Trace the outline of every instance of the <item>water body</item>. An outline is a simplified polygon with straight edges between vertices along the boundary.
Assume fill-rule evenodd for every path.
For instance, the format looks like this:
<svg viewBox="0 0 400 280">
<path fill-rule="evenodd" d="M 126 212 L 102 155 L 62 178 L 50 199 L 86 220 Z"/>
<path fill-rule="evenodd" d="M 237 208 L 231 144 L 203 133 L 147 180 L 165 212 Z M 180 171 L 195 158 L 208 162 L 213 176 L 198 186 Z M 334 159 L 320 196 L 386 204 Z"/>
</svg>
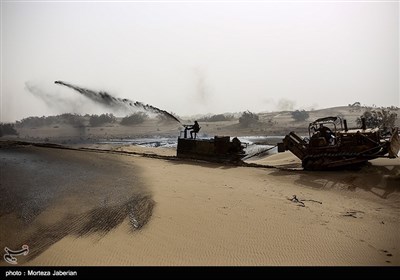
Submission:
<svg viewBox="0 0 400 280">
<path fill-rule="evenodd" d="M 237 138 L 246 145 L 244 150 L 246 153 L 246 157 L 251 157 L 256 154 L 259 154 L 264 156 L 273 154 L 277 153 L 276 143 L 280 142 L 283 138 L 283 136 L 243 136 Z M 176 150 L 177 144 L 177 137 L 150 137 L 148 138 L 142 138 L 128 139 L 130 138 L 103 140 L 98 142 L 98 144 L 124 145 L 135 145 L 145 147 L 152 147 L 175 148 Z M 209 139 L 213 137 L 198 137 L 198 139 Z M 266 151 L 265 155 L 262 151 Z"/>
</svg>

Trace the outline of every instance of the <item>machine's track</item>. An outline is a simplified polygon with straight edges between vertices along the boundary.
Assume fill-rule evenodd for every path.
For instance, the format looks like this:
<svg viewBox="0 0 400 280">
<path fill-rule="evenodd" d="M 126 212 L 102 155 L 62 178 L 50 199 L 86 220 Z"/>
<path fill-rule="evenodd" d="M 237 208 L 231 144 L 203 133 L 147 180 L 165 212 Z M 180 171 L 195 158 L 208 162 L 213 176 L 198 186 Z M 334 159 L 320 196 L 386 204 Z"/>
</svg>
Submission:
<svg viewBox="0 0 400 280">
<path fill-rule="evenodd" d="M 353 165 L 356 167 L 365 163 L 368 161 L 368 157 L 366 157 L 363 153 L 351 152 L 342 152 L 338 153 L 324 153 L 320 154 L 308 155 L 302 160 L 302 165 L 305 170 L 324 170 L 338 168 L 345 166 Z"/>
</svg>

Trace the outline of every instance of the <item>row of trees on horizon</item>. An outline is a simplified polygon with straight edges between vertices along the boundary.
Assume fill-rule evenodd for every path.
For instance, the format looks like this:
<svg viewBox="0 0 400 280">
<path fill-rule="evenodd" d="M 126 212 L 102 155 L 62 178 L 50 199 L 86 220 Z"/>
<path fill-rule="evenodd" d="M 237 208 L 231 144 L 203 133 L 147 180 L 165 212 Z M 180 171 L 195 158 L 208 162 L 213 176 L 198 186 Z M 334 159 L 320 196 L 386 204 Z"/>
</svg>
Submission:
<svg viewBox="0 0 400 280">
<path fill-rule="evenodd" d="M 95 127 L 118 124 L 126 126 L 138 125 L 150 118 L 149 115 L 143 112 L 136 112 L 120 119 L 109 113 L 98 115 L 91 115 L 87 114 L 83 116 L 78 114 L 67 113 L 54 116 L 28 117 L 14 123 L 0 123 L 0 137 L 3 135 L 17 135 L 15 128 L 33 128 L 47 126 L 51 126 L 58 127 L 58 125 L 66 124 L 76 127 L 84 127 L 88 126 Z M 385 108 L 376 108 L 369 107 L 356 121 L 359 126 L 361 123 L 361 119 L 365 118 L 367 127 L 376 127 L 385 128 L 394 127 L 397 117 L 397 107 L 392 106 Z M 260 122 L 259 115 L 247 110 L 238 118 L 239 126 L 244 127 L 255 125 Z M 211 122 L 232 121 L 236 119 L 233 114 L 217 114 L 196 119 L 200 122 Z M 296 122 L 302 122 L 309 119 L 309 112 L 304 110 L 296 110 L 290 112 L 292 119 Z M 158 123 L 175 122 L 174 120 L 161 115 L 157 115 Z M 353 104 L 349 104 L 350 107 L 359 107 L 359 101 Z"/>
</svg>

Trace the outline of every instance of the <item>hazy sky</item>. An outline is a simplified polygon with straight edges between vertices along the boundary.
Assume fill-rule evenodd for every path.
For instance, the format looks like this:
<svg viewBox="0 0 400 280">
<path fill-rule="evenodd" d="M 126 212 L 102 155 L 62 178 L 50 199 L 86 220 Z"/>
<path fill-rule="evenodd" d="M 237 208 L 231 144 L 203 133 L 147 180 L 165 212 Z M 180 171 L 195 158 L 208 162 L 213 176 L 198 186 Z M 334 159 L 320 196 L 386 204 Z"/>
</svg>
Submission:
<svg viewBox="0 0 400 280">
<path fill-rule="evenodd" d="M 143 102 L 180 115 L 249 111 L 258 112 L 289 108 L 298 109 L 321 108 L 348 104 L 358 101 L 365 105 L 399 106 L 399 2 L 393 2 L 254 2 L 152 2 L 73 2 L 23 2 L 1 1 L 1 122 L 13 121 L 32 115 L 52 115 L 66 112 L 85 113 L 99 113 L 108 111 L 95 106 L 77 93 L 54 83 L 59 80 L 96 90 L 102 90 L 119 97 Z"/>
</svg>

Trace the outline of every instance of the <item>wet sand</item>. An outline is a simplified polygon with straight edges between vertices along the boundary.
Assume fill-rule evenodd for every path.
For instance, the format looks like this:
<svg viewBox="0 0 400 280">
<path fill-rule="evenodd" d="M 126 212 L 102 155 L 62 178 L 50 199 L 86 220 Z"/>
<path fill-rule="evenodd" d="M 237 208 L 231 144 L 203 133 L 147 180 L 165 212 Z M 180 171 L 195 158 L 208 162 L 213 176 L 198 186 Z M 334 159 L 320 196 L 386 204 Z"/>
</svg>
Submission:
<svg viewBox="0 0 400 280">
<path fill-rule="evenodd" d="M 25 261 L 32 260 L 41 254 L 54 244 L 67 236 L 81 237 L 91 235 L 104 236 L 127 219 L 131 230 L 138 230 L 146 224 L 151 216 L 154 204 L 150 190 L 140 178 L 141 168 L 132 164 L 127 166 L 115 156 L 109 155 L 31 147 L 14 147 L 1 150 L 0 221 L 1 232 L 0 237 L 0 247 L 18 248 L 25 244 L 29 245 L 30 251 Z"/>
<path fill-rule="evenodd" d="M 1 168 L 0 229 L 0 246 L 21 248 L 24 243 L 30 246 L 29 256 L 18 256 L 18 263 L 25 265 L 289 265 L 377 265 L 400 265 L 400 219 L 399 194 L 400 160 L 377 160 L 359 171 L 313 172 L 283 170 L 272 168 L 252 168 L 191 161 L 174 161 L 136 156 L 29 147 L 0 149 Z M 295 167 L 296 161 L 292 155 L 285 153 L 257 160 L 261 163 Z"/>
</svg>

